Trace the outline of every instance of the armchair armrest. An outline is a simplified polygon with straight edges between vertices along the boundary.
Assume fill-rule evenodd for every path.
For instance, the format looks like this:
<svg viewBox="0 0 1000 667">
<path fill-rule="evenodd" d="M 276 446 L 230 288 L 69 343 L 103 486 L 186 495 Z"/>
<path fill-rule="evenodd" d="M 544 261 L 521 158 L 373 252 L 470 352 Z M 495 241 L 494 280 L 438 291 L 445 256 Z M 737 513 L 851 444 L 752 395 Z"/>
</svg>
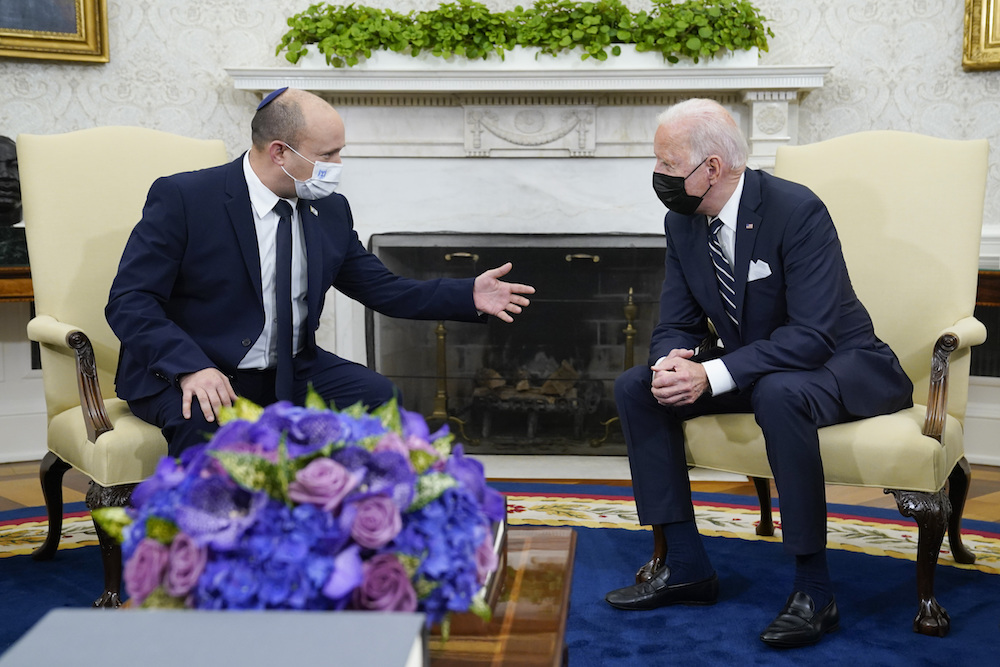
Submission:
<svg viewBox="0 0 1000 667">
<path fill-rule="evenodd" d="M 966 317 L 940 333 L 933 349 L 931 363 L 931 373 L 926 415 L 922 433 L 942 442 L 947 414 L 949 362 L 951 354 L 957 350 L 980 344 L 986 340 L 986 327 L 974 317 Z"/>
<path fill-rule="evenodd" d="M 102 434 L 113 429 L 101 393 L 93 347 L 89 339 L 82 329 L 59 321 L 50 316 L 42 315 L 31 319 L 26 327 L 29 339 L 50 346 L 73 350 L 75 354 L 80 402 L 89 441 L 94 442 Z"/>
</svg>

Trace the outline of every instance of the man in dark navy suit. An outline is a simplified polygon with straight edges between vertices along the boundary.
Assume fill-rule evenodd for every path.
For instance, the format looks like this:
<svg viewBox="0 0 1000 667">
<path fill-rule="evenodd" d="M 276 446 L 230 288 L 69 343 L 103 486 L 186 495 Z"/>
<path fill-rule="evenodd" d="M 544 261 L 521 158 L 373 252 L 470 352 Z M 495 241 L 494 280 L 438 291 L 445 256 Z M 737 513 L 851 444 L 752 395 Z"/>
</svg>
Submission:
<svg viewBox="0 0 1000 667">
<path fill-rule="evenodd" d="M 107 319 L 122 345 L 115 390 L 137 416 L 162 428 L 172 456 L 203 440 L 216 426 L 219 408 L 231 405 L 239 394 L 263 405 L 282 399 L 302 404 L 310 384 L 328 401 L 342 408 L 360 401 L 372 408 L 391 399 L 396 391 L 390 380 L 317 347 L 315 337 L 327 290 L 332 287 L 384 315 L 416 319 L 476 321 L 492 314 L 507 323 L 528 304 L 533 287 L 498 280 L 512 268 L 509 263 L 470 279 L 410 280 L 393 274 L 359 242 L 347 200 L 337 193 L 346 130 L 338 113 L 321 98 L 301 90 L 281 89 L 265 97 L 252 120 L 252 149 L 228 165 L 159 179 L 151 186 L 142 215 L 126 246 L 106 309 Z M 286 299 L 276 297 L 282 288 L 282 265 Z"/>
<path fill-rule="evenodd" d="M 765 643 L 782 648 L 813 644 L 840 624 L 826 559 L 826 500 L 818 437 L 819 427 L 899 410 L 911 406 L 912 385 L 892 351 L 876 337 L 870 317 L 853 290 L 833 222 L 823 203 L 807 188 L 746 167 L 747 142 L 729 113 L 716 102 L 693 98 L 661 113 L 654 141 L 654 190 L 669 210 L 664 221 L 667 248 L 659 322 L 652 335 L 649 365 L 629 369 L 616 381 L 615 396 L 627 444 L 640 523 L 654 526 L 654 559 L 646 565 L 647 580 L 607 593 L 607 602 L 621 609 L 648 609 L 674 604 L 714 604 L 720 585 L 696 529 L 684 450 L 683 421 L 703 414 L 752 412 L 763 433 L 781 504 L 783 544 L 796 560 L 795 584 L 784 609 L 760 635 Z M 722 347 L 704 355 L 699 348 L 709 336 L 711 321 Z"/>
</svg>

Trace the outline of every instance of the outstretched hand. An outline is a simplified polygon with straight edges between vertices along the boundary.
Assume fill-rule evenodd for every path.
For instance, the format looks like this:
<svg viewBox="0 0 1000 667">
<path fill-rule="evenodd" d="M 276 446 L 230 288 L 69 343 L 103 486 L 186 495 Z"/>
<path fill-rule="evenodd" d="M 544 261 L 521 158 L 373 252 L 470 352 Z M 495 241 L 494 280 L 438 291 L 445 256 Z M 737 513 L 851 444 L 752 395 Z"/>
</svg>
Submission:
<svg viewBox="0 0 1000 667">
<path fill-rule="evenodd" d="M 528 285 L 504 282 L 498 279 L 512 270 L 512 264 L 508 262 L 501 266 L 484 272 L 475 279 L 473 294 L 476 309 L 481 312 L 493 315 L 506 322 L 513 322 L 512 314 L 520 314 L 523 308 L 529 305 L 529 299 L 522 295 L 535 293 L 535 289 Z"/>
</svg>

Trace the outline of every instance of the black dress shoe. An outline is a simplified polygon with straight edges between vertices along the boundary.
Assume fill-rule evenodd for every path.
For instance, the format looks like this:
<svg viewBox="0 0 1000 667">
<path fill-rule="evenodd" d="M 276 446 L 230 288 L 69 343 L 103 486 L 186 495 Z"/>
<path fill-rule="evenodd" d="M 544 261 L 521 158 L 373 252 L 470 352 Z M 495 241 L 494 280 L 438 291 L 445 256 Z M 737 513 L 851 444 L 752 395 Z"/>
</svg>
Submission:
<svg viewBox="0 0 1000 667">
<path fill-rule="evenodd" d="M 719 585 L 717 576 L 714 572 L 711 577 L 697 582 L 677 584 L 669 584 L 670 569 L 664 565 L 650 580 L 609 592 L 606 596 L 606 601 L 616 608 L 631 610 L 647 610 L 674 604 L 697 605 L 714 605 L 718 598 Z"/>
<path fill-rule="evenodd" d="M 831 600 L 822 611 L 816 612 L 814 602 L 808 594 L 796 591 L 789 597 L 783 610 L 761 634 L 759 639 L 771 646 L 781 648 L 790 648 L 815 644 L 821 640 L 825 634 L 835 631 L 839 628 L 839 614 L 835 599 Z"/>
</svg>

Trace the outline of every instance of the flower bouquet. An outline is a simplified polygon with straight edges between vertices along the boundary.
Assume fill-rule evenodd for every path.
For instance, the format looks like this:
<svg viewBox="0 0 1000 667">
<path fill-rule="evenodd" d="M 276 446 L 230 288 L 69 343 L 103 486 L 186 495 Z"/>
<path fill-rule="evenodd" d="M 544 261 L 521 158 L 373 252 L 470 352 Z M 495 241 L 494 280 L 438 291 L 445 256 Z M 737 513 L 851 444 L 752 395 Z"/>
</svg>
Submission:
<svg viewBox="0 0 1000 667">
<path fill-rule="evenodd" d="M 505 497 L 486 486 L 481 463 L 465 456 L 445 426 L 433 435 L 420 415 L 399 408 L 394 401 L 368 413 L 360 404 L 339 412 L 328 408 L 317 394 L 311 393 L 304 408 L 280 401 L 264 409 L 242 398 L 220 415 L 220 428 L 207 444 L 186 450 L 179 459 L 163 457 L 154 475 L 134 488 L 130 507 L 99 510 L 98 522 L 123 544 L 123 580 L 133 606 L 170 608 L 421 611 L 447 635 L 449 614 L 470 611 L 487 620 L 491 612 L 483 586 L 498 566 L 496 538 L 505 521 Z"/>
</svg>

